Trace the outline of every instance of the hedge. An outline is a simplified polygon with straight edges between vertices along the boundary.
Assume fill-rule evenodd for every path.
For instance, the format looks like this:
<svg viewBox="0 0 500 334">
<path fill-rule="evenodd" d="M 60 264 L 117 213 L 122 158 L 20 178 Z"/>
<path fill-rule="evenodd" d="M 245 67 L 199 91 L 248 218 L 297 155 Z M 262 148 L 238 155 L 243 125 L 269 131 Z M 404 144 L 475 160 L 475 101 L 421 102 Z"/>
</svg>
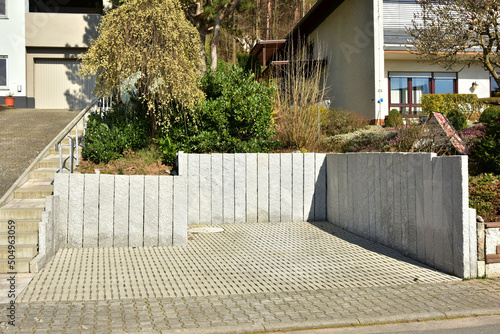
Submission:
<svg viewBox="0 0 500 334">
<path fill-rule="evenodd" d="M 446 115 L 450 110 L 457 109 L 463 112 L 469 120 L 472 114 L 480 113 L 484 105 L 483 102 L 478 99 L 477 95 L 473 94 L 424 94 L 421 99 L 420 104 L 423 110 L 423 114 L 427 115 L 431 112 L 438 112 Z"/>
</svg>

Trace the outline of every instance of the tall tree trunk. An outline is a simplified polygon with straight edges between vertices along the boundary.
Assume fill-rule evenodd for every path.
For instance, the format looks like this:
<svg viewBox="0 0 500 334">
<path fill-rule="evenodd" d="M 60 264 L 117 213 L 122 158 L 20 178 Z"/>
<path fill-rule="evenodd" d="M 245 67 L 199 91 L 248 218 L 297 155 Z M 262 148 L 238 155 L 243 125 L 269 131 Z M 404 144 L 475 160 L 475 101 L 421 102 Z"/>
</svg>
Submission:
<svg viewBox="0 0 500 334">
<path fill-rule="evenodd" d="M 201 60 L 200 69 L 202 73 L 206 72 L 207 68 L 207 57 L 205 49 L 206 37 L 206 32 L 203 30 L 199 30 L 200 36 L 200 42 L 201 40 L 200 46 L 200 50 Z"/>
<path fill-rule="evenodd" d="M 266 25 L 266 40 L 269 40 L 270 38 L 270 26 L 271 14 L 272 4 L 271 0 L 268 0 L 267 7 Z"/>
<path fill-rule="evenodd" d="M 257 40 L 260 40 L 260 9 L 261 3 L 260 5 L 260 0 L 256 0 L 256 6 L 255 11 L 256 15 L 255 22 L 256 36 Z"/>
<path fill-rule="evenodd" d="M 214 70 L 217 68 L 217 47 L 219 39 L 220 33 L 220 12 L 218 11 L 216 15 L 215 23 L 212 42 L 211 43 L 211 69 Z"/>
<path fill-rule="evenodd" d="M 236 36 L 233 36 L 232 41 L 232 52 L 233 64 L 235 64 L 237 63 L 237 59 L 236 42 Z M 237 14 L 233 13 L 233 27 L 236 27 L 236 21 L 237 23 L 236 15 Z"/>
</svg>

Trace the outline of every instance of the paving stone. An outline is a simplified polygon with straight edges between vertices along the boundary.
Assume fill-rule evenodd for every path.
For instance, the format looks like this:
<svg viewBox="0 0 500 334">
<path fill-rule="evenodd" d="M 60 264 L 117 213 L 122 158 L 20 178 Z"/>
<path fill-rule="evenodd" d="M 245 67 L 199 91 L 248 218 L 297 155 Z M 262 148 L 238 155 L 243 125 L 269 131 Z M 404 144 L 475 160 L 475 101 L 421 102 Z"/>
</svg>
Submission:
<svg viewBox="0 0 500 334">
<path fill-rule="evenodd" d="M 61 250 L 33 280 L 17 300 L 18 333 L 45 329 L 48 324 L 51 333 L 112 332 L 127 333 L 146 332 L 150 333 L 182 331 L 193 333 L 227 333 L 319 327 L 379 322 L 417 320 L 476 314 L 500 313 L 500 280 L 475 280 L 463 281 L 435 271 L 392 251 L 325 224 L 292 223 L 291 224 L 236 224 L 220 225 L 226 230 L 222 233 L 193 235 L 186 248 L 136 248 Z M 55 296 L 76 281 L 75 294 Z M 129 298 L 125 298 L 112 291 L 123 285 L 127 286 Z M 95 292 L 102 290 L 103 284 L 114 288 L 104 297 Z M 113 266 L 104 266 L 112 259 Z M 413 280 L 416 274 L 419 279 L 418 284 Z M 225 284 L 228 289 L 218 289 Z M 253 288 L 249 293 L 247 285 Z"/>
</svg>

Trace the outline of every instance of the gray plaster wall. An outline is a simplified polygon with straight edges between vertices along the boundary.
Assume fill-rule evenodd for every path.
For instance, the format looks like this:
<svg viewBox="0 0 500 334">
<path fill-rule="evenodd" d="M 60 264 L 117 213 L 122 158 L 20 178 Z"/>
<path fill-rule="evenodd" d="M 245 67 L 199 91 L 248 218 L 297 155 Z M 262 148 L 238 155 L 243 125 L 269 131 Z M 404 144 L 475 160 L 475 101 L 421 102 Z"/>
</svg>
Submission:
<svg viewBox="0 0 500 334">
<path fill-rule="evenodd" d="M 261 154 L 178 154 L 177 161 L 178 176 L 138 176 L 82 174 L 56 174 L 54 185 L 54 194 L 58 201 L 57 214 L 54 233 L 59 247 L 79 248 L 86 247 L 106 247 L 181 246 L 187 244 L 187 224 L 253 223 L 262 222 L 325 221 L 327 215 L 326 154 L 310 153 Z"/>
<path fill-rule="evenodd" d="M 360 236 L 399 251 L 407 256 L 440 270 L 461 277 L 477 277 L 477 242 L 475 216 L 468 206 L 468 169 L 466 156 L 456 156 L 438 157 L 434 154 L 424 153 L 349 153 L 349 154 L 327 154 L 327 189 L 328 221 Z"/>
</svg>

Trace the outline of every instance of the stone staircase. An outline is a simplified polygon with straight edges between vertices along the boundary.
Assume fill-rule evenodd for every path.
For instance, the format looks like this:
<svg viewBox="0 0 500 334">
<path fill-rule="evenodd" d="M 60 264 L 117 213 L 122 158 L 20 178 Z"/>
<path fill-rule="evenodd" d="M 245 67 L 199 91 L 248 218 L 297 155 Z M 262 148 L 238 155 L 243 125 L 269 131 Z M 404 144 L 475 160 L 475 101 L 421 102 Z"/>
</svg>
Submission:
<svg viewBox="0 0 500 334">
<path fill-rule="evenodd" d="M 14 190 L 13 198 L 0 208 L 0 274 L 9 272 L 26 273 L 30 272 L 30 262 L 38 253 L 38 229 L 42 214 L 45 208 L 45 198 L 53 194 L 53 186 L 54 174 L 59 170 L 59 154 L 52 145 L 43 159 L 36 163 L 29 173 L 29 179 L 23 184 Z M 69 158 L 69 139 L 65 138 L 62 145 L 63 159 Z M 82 133 L 83 123 L 81 122 L 78 126 L 80 135 Z M 15 255 L 15 267 L 12 267 L 12 262 L 9 263 L 9 256 L 11 261 Z M 14 242 L 15 252 L 8 246 Z M 72 136 L 75 136 L 75 130 L 72 130 Z M 69 161 L 67 161 L 65 166 L 69 166 Z M 65 170 L 63 172 L 69 172 Z"/>
</svg>

